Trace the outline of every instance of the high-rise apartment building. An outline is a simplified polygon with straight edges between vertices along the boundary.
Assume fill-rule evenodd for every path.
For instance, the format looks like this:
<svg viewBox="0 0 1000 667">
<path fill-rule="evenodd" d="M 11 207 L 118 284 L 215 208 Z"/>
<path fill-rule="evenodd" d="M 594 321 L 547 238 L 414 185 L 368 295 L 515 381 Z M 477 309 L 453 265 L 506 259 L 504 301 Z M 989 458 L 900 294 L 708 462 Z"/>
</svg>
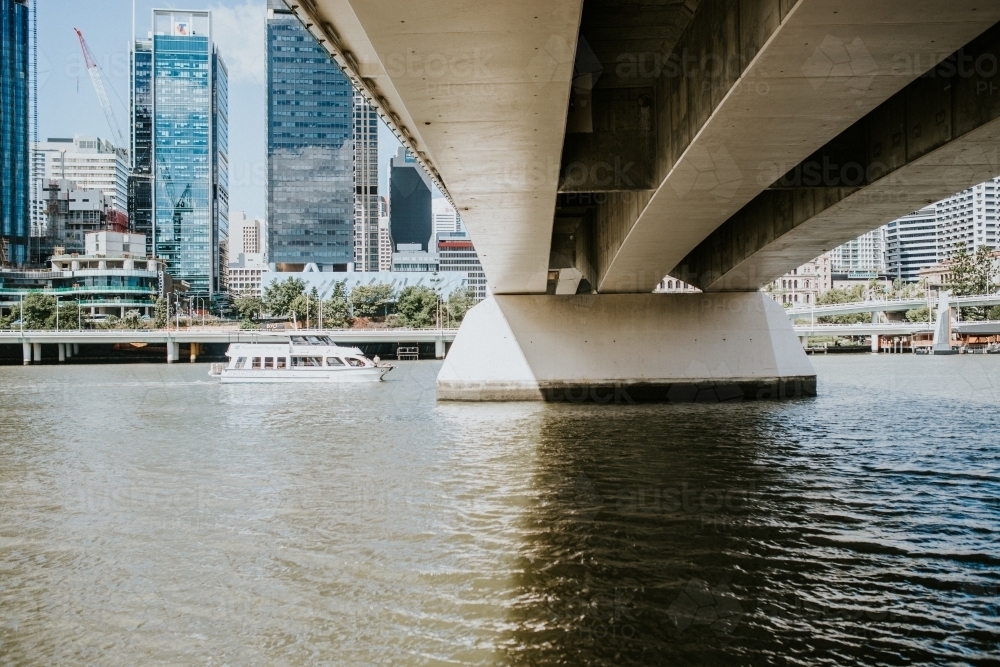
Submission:
<svg viewBox="0 0 1000 667">
<path fill-rule="evenodd" d="M 997 227 L 998 223 L 997 200 L 1000 195 L 1000 179 L 991 179 L 938 202 L 936 206 L 938 255 L 939 261 L 950 257 L 963 243 L 969 252 L 974 252 L 980 245 L 997 249 L 999 240 Z"/>
<path fill-rule="evenodd" d="M 356 120 L 364 129 L 367 113 L 355 118 L 355 95 L 352 84 L 281 0 L 267 0 L 267 254 L 278 270 L 300 271 L 307 263 L 326 271 L 345 271 L 355 260 L 355 187 L 366 187 L 363 172 L 360 186 L 356 186 L 354 164 L 356 156 L 353 144 Z"/>
<path fill-rule="evenodd" d="M 128 183 L 128 212 L 133 230 L 146 235 L 147 254 L 152 254 L 154 241 L 153 226 L 153 199 L 152 195 L 153 173 L 152 165 L 153 135 L 152 62 L 153 54 L 151 41 L 137 41 L 134 45 L 131 64 L 130 110 L 131 116 L 131 152 L 132 168 Z"/>
<path fill-rule="evenodd" d="M 390 227 L 390 220 L 387 214 L 379 217 L 378 224 L 379 233 L 378 242 L 378 272 L 388 272 L 392 270 L 392 264 L 393 246 Z M 384 203 L 385 199 L 383 196 L 382 200 Z"/>
<path fill-rule="evenodd" d="M 354 128 L 353 133 L 354 153 L 355 208 L 354 229 L 355 235 L 354 270 L 361 272 L 377 271 L 379 266 L 379 229 L 378 225 L 380 204 L 378 192 L 378 114 L 359 92 L 354 92 Z"/>
<path fill-rule="evenodd" d="M 29 45 L 29 8 L 26 0 L 0 0 L 0 260 L 17 265 L 29 262 L 30 208 L 29 115 L 30 106 Z"/>
<path fill-rule="evenodd" d="M 150 90 L 152 125 L 151 149 L 153 210 L 152 214 L 153 252 L 166 260 L 172 277 L 188 281 L 192 293 L 213 296 L 222 290 L 223 259 L 219 250 L 228 236 L 228 74 L 222 58 L 212 41 L 211 13 L 206 11 L 154 10 L 152 17 L 153 32 L 151 45 Z M 134 99 L 141 99 L 141 77 L 136 73 L 132 82 L 140 94 L 134 94 Z M 136 147 L 137 158 L 143 149 Z"/>
<path fill-rule="evenodd" d="M 432 198 L 431 181 L 423 169 L 404 147 L 400 147 L 389 164 L 389 213 L 392 239 L 397 251 L 401 251 L 400 245 L 408 246 L 407 251 L 412 250 L 412 246 L 419 245 L 421 250 L 427 252 L 432 237 Z"/>
<path fill-rule="evenodd" d="M 443 198 L 437 198 L 432 200 L 432 222 L 433 234 L 436 239 L 438 234 L 451 234 L 463 232 L 461 221 L 457 212 L 448 200 Z"/>
<path fill-rule="evenodd" d="M 34 170 L 35 176 L 32 191 L 32 227 L 34 236 L 43 236 L 47 228 L 46 219 L 47 189 L 52 181 L 64 179 L 71 181 L 81 190 L 98 189 L 104 194 L 110 207 L 126 215 L 128 208 L 129 166 L 125 149 L 116 147 L 111 142 L 95 137 L 77 136 L 73 138 L 50 138 L 34 145 L 32 155 L 39 162 Z"/>
<path fill-rule="evenodd" d="M 920 269 L 935 265 L 938 261 L 936 205 L 931 205 L 886 224 L 886 259 L 887 273 L 890 278 L 909 283 L 918 282 Z"/>
<path fill-rule="evenodd" d="M 885 256 L 885 227 L 879 227 L 830 251 L 831 272 L 841 274 L 870 274 L 875 275 L 884 274 L 886 269 Z"/>
</svg>

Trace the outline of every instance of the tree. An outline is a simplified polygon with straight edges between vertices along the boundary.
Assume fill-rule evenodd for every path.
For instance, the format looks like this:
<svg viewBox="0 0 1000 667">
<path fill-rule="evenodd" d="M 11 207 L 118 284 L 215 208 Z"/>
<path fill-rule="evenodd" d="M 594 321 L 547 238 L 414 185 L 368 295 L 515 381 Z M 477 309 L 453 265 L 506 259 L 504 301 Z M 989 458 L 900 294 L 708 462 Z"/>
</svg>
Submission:
<svg viewBox="0 0 1000 667">
<path fill-rule="evenodd" d="M 403 326 L 409 326 L 417 328 L 431 326 L 436 318 L 436 310 L 438 303 L 438 295 L 432 288 L 421 286 L 409 286 L 400 291 L 396 304 L 396 312 L 400 317 L 400 321 Z"/>
<path fill-rule="evenodd" d="M 78 301 L 58 301 L 59 321 L 59 325 L 60 329 L 75 329 L 82 324 L 82 310 Z"/>
<path fill-rule="evenodd" d="M 318 320 L 320 297 L 317 288 L 313 287 L 311 291 L 308 295 L 304 293 L 296 297 L 289 306 L 290 312 L 294 314 L 297 322 L 314 327 L 318 327 Z"/>
<path fill-rule="evenodd" d="M 987 314 L 987 319 L 993 321 L 1000 320 L 1000 306 L 995 306 L 990 308 Z"/>
<path fill-rule="evenodd" d="M 993 267 L 992 250 L 986 246 L 979 246 L 974 253 L 969 253 L 964 243 L 961 243 L 951 257 L 951 278 L 946 287 L 954 296 L 984 295 L 992 293 L 996 287 L 996 273 Z M 986 309 L 982 307 L 967 307 L 961 309 L 963 319 L 972 320 L 980 320 L 986 317 Z"/>
<path fill-rule="evenodd" d="M 929 322 L 930 311 L 926 305 L 919 308 L 906 311 L 904 317 L 907 322 Z"/>
<path fill-rule="evenodd" d="M 246 322 L 254 322 L 258 320 L 266 308 L 262 299 L 253 294 L 248 293 L 237 296 L 233 302 L 233 306 L 238 314 L 241 321 Z"/>
<path fill-rule="evenodd" d="M 462 322 L 466 314 L 476 304 L 475 293 L 471 288 L 456 288 L 449 296 L 447 302 L 447 311 L 452 325 L 456 326 Z"/>
<path fill-rule="evenodd" d="M 305 283 L 301 279 L 290 278 L 280 282 L 273 282 L 264 290 L 263 303 L 267 311 L 272 315 L 279 317 L 289 315 L 292 310 L 292 304 L 296 298 L 305 293 Z"/>
<path fill-rule="evenodd" d="M 157 298 L 154 308 L 153 327 L 159 329 L 164 328 L 167 324 L 169 317 L 169 301 L 163 296 Z"/>
<path fill-rule="evenodd" d="M 25 329 L 50 329 L 55 327 L 55 320 L 56 300 L 54 296 L 38 292 L 31 292 L 24 297 L 23 304 L 23 320 Z"/>
<path fill-rule="evenodd" d="M 127 311 L 119 321 L 119 325 L 121 328 L 134 330 L 142 328 L 143 324 L 141 313 L 135 309 Z"/>
<path fill-rule="evenodd" d="M 376 284 L 374 285 L 358 285 L 351 292 L 350 297 L 355 317 L 370 317 L 387 316 L 389 312 L 389 305 L 393 302 L 394 292 L 393 286 L 386 284 Z"/>
<path fill-rule="evenodd" d="M 334 286 L 330 298 L 323 305 L 323 321 L 324 327 L 339 328 L 349 327 L 352 323 L 352 319 L 350 315 L 351 307 L 348 294 L 346 290 L 346 281 L 339 281 Z"/>
<path fill-rule="evenodd" d="M 816 305 L 823 305 L 856 302 L 864 300 L 866 285 L 857 285 L 850 288 L 833 288 L 819 295 L 816 301 Z M 850 324 L 864 323 L 871 320 L 871 315 L 866 313 L 826 316 L 816 318 L 819 323 Z"/>
</svg>

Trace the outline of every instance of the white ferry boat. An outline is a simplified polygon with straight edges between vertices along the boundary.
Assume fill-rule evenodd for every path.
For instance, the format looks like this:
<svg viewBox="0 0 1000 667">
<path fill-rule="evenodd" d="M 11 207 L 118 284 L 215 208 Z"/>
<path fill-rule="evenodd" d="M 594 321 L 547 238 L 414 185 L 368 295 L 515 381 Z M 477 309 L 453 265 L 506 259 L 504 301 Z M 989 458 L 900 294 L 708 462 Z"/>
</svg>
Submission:
<svg viewBox="0 0 1000 667">
<path fill-rule="evenodd" d="M 288 343 L 235 343 L 230 345 L 226 353 L 229 360 L 228 364 L 213 364 L 210 374 L 220 377 L 221 383 L 328 382 L 378 382 L 394 367 L 387 364 L 377 364 L 364 356 L 360 349 L 337 346 L 329 337 L 321 335 L 306 335 L 292 334 Z"/>
</svg>

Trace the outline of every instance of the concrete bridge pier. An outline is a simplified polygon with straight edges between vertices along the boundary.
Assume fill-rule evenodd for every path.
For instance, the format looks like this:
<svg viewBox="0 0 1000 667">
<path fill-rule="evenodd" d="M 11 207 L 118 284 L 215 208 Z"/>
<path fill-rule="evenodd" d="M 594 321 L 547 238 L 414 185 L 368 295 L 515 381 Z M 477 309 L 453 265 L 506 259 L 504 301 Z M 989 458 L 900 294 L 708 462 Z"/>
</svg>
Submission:
<svg viewBox="0 0 1000 667">
<path fill-rule="evenodd" d="M 58 343 L 58 360 L 61 364 L 66 361 L 66 344 L 62 343 Z"/>
<path fill-rule="evenodd" d="M 41 363 L 41 351 L 42 347 L 41 343 L 32 343 L 33 351 L 33 357 L 32 362 L 36 364 Z"/>
<path fill-rule="evenodd" d="M 189 346 L 190 362 L 193 363 L 197 362 L 197 358 L 199 351 L 199 347 L 198 343 L 191 342 Z"/>
<path fill-rule="evenodd" d="M 30 365 L 32 361 L 32 347 L 31 343 L 27 342 L 22 342 L 23 360 L 23 365 Z"/>
<path fill-rule="evenodd" d="M 179 359 L 179 344 L 172 340 L 168 339 L 166 343 L 167 351 L 167 363 L 173 363 Z"/>
<path fill-rule="evenodd" d="M 73 351 L 73 355 L 79 355 L 80 350 L 80 346 L 77 342 L 72 344 Z"/>
<path fill-rule="evenodd" d="M 748 293 L 676 294 L 497 295 L 480 303 L 468 313 L 437 378 L 438 400 L 480 401 L 661 402 L 702 402 L 811 396 L 816 394 L 816 375 L 782 307 L 762 292 Z"/>
<path fill-rule="evenodd" d="M 441 359 L 445 358 L 446 349 L 445 346 L 445 342 L 443 336 L 438 336 L 435 340 L 435 359 Z"/>
<path fill-rule="evenodd" d="M 74 344 L 67 343 L 64 345 L 65 351 L 65 355 L 67 359 L 72 358 L 73 354 L 74 354 L 73 350 Z"/>
<path fill-rule="evenodd" d="M 878 334 L 873 334 L 871 337 L 871 352 L 876 353 L 880 351 L 879 345 L 880 341 L 880 338 Z"/>
</svg>

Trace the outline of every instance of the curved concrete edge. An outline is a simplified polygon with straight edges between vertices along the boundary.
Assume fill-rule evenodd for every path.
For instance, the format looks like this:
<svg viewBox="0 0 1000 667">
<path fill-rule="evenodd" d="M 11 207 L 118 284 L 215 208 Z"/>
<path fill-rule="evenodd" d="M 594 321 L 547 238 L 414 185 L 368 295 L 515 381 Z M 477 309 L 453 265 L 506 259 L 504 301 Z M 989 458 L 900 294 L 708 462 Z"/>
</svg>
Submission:
<svg viewBox="0 0 1000 667">
<path fill-rule="evenodd" d="M 707 402 L 805 397 L 816 395 L 816 375 L 783 309 L 765 294 L 757 293 L 575 295 L 571 296 L 499 295 L 488 299 L 469 311 L 437 379 L 437 398 L 444 401 L 530 401 L 615 403 L 664 402 Z"/>
</svg>

